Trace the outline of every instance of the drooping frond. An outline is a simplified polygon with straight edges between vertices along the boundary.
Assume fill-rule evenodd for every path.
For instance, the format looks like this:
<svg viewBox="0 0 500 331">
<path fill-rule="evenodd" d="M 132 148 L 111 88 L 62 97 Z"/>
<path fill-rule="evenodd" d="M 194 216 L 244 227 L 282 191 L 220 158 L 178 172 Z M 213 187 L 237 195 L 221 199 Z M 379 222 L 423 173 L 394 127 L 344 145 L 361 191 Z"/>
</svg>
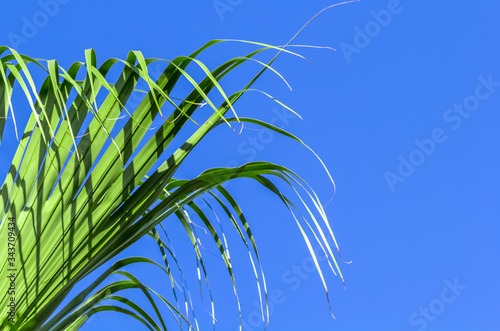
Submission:
<svg viewBox="0 0 500 331">
<path fill-rule="evenodd" d="M 241 208 L 223 184 L 237 178 L 250 178 L 277 195 L 291 212 L 308 246 L 327 292 L 326 284 L 309 238 L 312 234 L 340 274 L 334 254 L 329 242 L 333 235 L 319 199 L 301 178 L 287 168 L 267 162 L 253 162 L 234 168 L 212 168 L 191 179 L 175 179 L 176 172 L 199 142 L 221 123 L 238 132 L 244 122 L 259 125 L 302 143 L 297 137 L 264 121 L 237 116 L 235 105 L 244 93 L 256 91 L 250 88 L 266 69 L 281 76 L 272 66 L 275 56 L 268 64 L 254 58 L 267 49 L 296 55 L 285 48 L 253 43 L 262 47 L 246 55 L 231 59 L 211 70 L 198 59 L 200 54 L 223 40 L 216 40 L 208 43 L 189 56 L 181 56 L 170 61 L 153 58 L 147 59 L 138 51 L 130 52 L 125 60 L 112 58 L 99 65 L 93 49 L 85 51 L 85 62 L 76 62 L 66 70 L 54 61 L 35 60 L 6 47 L 0 48 L 0 142 L 5 143 L 4 128 L 9 121 L 14 125 L 19 141 L 11 166 L 0 189 L 0 238 L 7 238 L 9 218 L 15 218 L 16 312 L 15 322 L 11 323 L 3 312 L 9 297 L 6 282 L 0 283 L 1 329 L 22 330 L 76 330 L 95 313 L 113 311 L 128 315 L 152 330 L 167 329 L 165 308 L 182 327 L 199 328 L 185 279 L 166 232 L 158 231 L 165 219 L 178 219 L 188 234 L 196 254 L 200 281 L 210 288 L 193 217 L 198 218 L 213 240 L 227 269 L 237 297 L 237 288 L 224 232 L 216 223 L 218 216 L 211 204 L 221 209 L 248 250 L 265 317 L 269 317 L 266 284 L 255 239 Z M 116 261 L 89 286 L 62 307 L 62 303 L 76 284 L 146 235 L 155 241 L 163 259 L 161 264 L 148 258 L 134 257 Z M 164 297 L 122 268 L 135 263 L 150 263 L 163 271 L 172 291 L 174 301 Z M 249 61 L 262 67 L 255 77 L 232 93 L 225 92 L 220 83 L 221 79 Z M 16 82 L 32 110 L 23 133 L 19 132 L 12 100 Z M 139 289 L 148 300 L 154 314 L 118 293 L 130 289 Z M 292 187 L 303 207 L 297 208 L 276 185 L 276 180 Z M 171 154 L 172 142 L 179 134 L 194 129 L 190 123 L 196 123 L 194 133 Z M 147 85 L 140 103 L 130 108 L 131 95 L 138 93 L 140 81 Z M 190 86 L 191 92 L 185 97 L 173 96 L 172 91 L 181 82 Z M 211 112 L 203 122 L 196 122 L 200 105 L 209 104 Z M 27 66 L 41 67 L 45 79 L 39 85 Z M 9 268 L 7 250 L 0 252 L 0 269 L 3 276 Z M 153 77 L 148 69 L 151 64 L 163 64 L 164 68 L 159 77 Z M 192 65 L 203 72 L 204 78 L 198 81 L 188 73 Z M 200 208 L 196 202 L 197 197 L 206 198 L 210 212 Z M 215 324 L 214 302 L 210 293 L 210 313 Z M 122 279 L 107 285 L 103 282 L 112 275 Z M 319 215 L 328 229 L 328 237 L 315 215 Z M 301 210 L 307 210 L 307 217 L 301 216 Z M 261 92 L 288 109 L 283 103 Z M 223 100 L 221 105 L 216 105 L 217 98 Z M 119 70 L 117 79 L 112 73 Z"/>
</svg>

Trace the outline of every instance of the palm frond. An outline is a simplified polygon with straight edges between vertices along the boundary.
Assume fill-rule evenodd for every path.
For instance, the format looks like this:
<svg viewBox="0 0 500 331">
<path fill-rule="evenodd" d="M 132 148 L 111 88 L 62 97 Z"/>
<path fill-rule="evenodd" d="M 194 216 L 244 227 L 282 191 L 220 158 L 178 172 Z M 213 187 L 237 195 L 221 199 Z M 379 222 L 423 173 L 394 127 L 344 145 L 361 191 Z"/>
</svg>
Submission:
<svg viewBox="0 0 500 331">
<path fill-rule="evenodd" d="M 1 329 L 22 330 L 76 330 L 95 313 L 114 310 L 132 317 L 152 330 L 167 329 L 166 319 L 153 298 L 159 299 L 181 327 L 199 328 L 181 268 L 172 249 L 156 230 L 170 216 L 179 219 L 189 237 L 208 287 L 208 277 L 199 246 L 199 238 L 191 217 L 198 217 L 212 238 L 228 271 L 237 297 L 235 278 L 224 233 L 214 225 L 213 217 L 204 212 L 194 200 L 199 197 L 211 198 L 222 210 L 248 250 L 259 294 L 267 306 L 267 288 L 255 239 L 239 205 L 222 184 L 237 178 L 248 178 L 256 181 L 279 197 L 292 213 L 305 239 L 327 292 L 326 284 L 304 225 L 314 236 L 340 273 L 329 242 L 314 214 L 318 212 L 333 237 L 320 200 L 301 178 L 287 168 L 267 162 L 253 162 L 234 168 L 212 168 L 191 179 L 174 179 L 175 175 L 190 153 L 206 135 L 221 124 L 228 125 L 247 122 L 272 130 L 309 147 L 290 133 L 262 121 L 237 116 L 234 105 L 245 93 L 253 91 L 250 87 L 267 69 L 284 78 L 271 66 L 277 55 L 267 64 L 254 58 L 268 49 L 298 55 L 282 47 L 239 41 L 263 47 L 246 55 L 230 59 L 211 71 L 199 58 L 200 54 L 225 40 L 215 40 L 206 44 L 189 56 L 181 56 L 169 61 L 155 58 L 147 59 L 138 51 L 131 51 L 125 60 L 111 58 L 98 67 L 95 51 L 85 51 L 85 62 L 76 62 L 65 71 L 55 60 L 45 61 L 32 59 L 5 47 L 0 48 L 0 54 L 11 51 L 0 59 L 0 144 L 9 113 L 17 132 L 17 124 L 11 102 L 15 84 L 18 83 L 31 108 L 31 113 L 0 191 L 0 238 L 7 238 L 7 218 L 16 218 L 16 322 L 11 324 L 2 314 Z M 134 257 L 118 261 L 98 276 L 94 282 L 61 308 L 61 303 L 78 283 L 144 236 L 151 236 L 158 245 L 165 266 L 147 258 Z M 174 301 L 170 301 L 144 284 L 123 268 L 136 263 L 149 263 L 161 269 L 170 283 Z M 237 92 L 227 93 L 219 82 L 248 61 L 261 65 L 261 70 Z M 304 218 L 295 216 L 299 211 L 273 181 L 279 181 L 292 187 L 315 227 Z M 150 303 L 154 317 L 132 300 L 116 293 L 129 289 L 140 289 Z M 129 100 L 140 82 L 146 82 L 148 89 L 135 109 L 128 109 Z M 206 102 L 213 112 L 201 125 L 193 120 L 195 112 Z M 196 123 L 196 129 L 186 141 L 171 154 L 174 138 L 192 129 L 190 122 Z M 193 88 L 185 98 L 172 97 L 172 90 L 186 80 Z M 43 69 L 45 77 L 39 88 L 27 66 L 34 65 Z M 165 67 L 159 78 L 153 80 L 147 67 L 154 63 L 163 63 Z M 201 69 L 205 76 L 198 83 L 188 72 L 191 65 Z M 0 251 L 0 268 L 3 274 L 8 269 L 6 250 Z M 6 308 L 7 284 L 0 284 L 0 305 Z M 112 274 L 127 278 L 105 286 L 103 282 Z M 182 288 L 173 274 L 172 269 L 180 270 Z M 298 190 L 306 190 L 310 203 L 302 199 Z M 210 293 L 211 314 L 215 323 L 214 301 Z M 280 101 L 263 92 L 265 96 L 292 111 Z M 219 107 L 214 104 L 219 97 L 224 101 Z M 112 77 L 117 68 L 121 71 L 117 78 Z M 115 120 L 123 115 L 129 118 L 125 121 Z"/>
</svg>

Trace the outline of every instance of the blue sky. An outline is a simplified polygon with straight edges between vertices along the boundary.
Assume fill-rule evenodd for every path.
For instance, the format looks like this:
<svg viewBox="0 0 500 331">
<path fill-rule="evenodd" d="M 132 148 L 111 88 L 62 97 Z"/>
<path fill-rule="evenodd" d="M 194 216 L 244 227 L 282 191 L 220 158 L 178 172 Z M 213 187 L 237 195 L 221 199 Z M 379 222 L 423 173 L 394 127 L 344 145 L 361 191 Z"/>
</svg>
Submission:
<svg viewBox="0 0 500 331">
<path fill-rule="evenodd" d="M 327 281 L 335 320 L 331 317 L 320 278 L 310 267 L 307 249 L 295 222 L 278 200 L 252 182 L 240 181 L 227 186 L 238 199 L 252 226 L 262 258 L 273 308 L 268 330 L 500 330 L 500 288 L 499 209 L 500 159 L 498 155 L 500 114 L 500 45 L 498 41 L 500 5 L 495 1 L 434 2 L 422 0 L 363 1 L 329 9 L 310 24 L 296 40 L 297 44 L 328 46 L 337 49 L 299 49 L 313 64 L 285 54 L 275 64 L 293 88 L 292 92 L 274 75 L 267 73 L 255 84 L 298 111 L 307 123 L 288 115 L 281 107 L 258 95 L 244 99 L 237 106 L 238 113 L 271 121 L 300 137 L 322 157 L 337 185 L 337 194 L 325 209 L 344 256 L 352 264 L 340 264 L 347 284 L 345 291 L 339 278 L 329 274 Z M 217 38 L 244 39 L 277 45 L 284 44 L 316 13 L 334 1 L 247 1 L 243 0 L 197 1 L 57 1 L 57 7 L 41 2 L 10 2 L 3 5 L 6 14 L 0 23 L 0 42 L 36 58 L 57 59 L 63 66 L 84 59 L 84 49 L 94 48 L 100 61 L 113 57 L 124 58 L 129 50 L 140 50 L 148 57 L 172 58 L 190 53 L 209 40 Z M 204 168 L 240 164 L 253 160 L 267 160 L 284 164 L 305 178 L 326 204 L 333 192 L 320 163 L 303 147 L 276 135 L 249 130 L 238 136 L 222 127 L 195 150 L 180 175 L 190 178 L 200 173 Z M 257 292 L 245 248 L 233 243 L 237 283 L 243 311 L 244 330 L 264 330 L 264 324 L 255 319 Z M 221 261 L 206 253 L 211 269 L 219 330 L 237 330 L 238 315 L 230 281 Z M 141 325 L 119 314 L 98 315 L 82 330 L 141 330 Z M 212 66 L 232 56 L 246 54 L 250 47 L 235 43 L 212 50 L 202 60 Z M 179 256 L 194 259 L 185 235 L 174 239 Z M 146 270 L 132 269 L 153 286 L 161 287 L 165 279 Z M 154 246 L 146 240 L 126 254 L 145 254 Z M 2 174 L 6 171 L 13 149 L 2 146 Z M 211 327 L 208 314 L 201 305 L 197 314 L 207 330 Z M 172 224 L 172 237 L 183 229 Z M 192 295 L 199 298 L 195 282 Z M 194 271 L 194 261 L 185 268 Z M 239 87 L 247 76 L 242 75 Z"/>
</svg>

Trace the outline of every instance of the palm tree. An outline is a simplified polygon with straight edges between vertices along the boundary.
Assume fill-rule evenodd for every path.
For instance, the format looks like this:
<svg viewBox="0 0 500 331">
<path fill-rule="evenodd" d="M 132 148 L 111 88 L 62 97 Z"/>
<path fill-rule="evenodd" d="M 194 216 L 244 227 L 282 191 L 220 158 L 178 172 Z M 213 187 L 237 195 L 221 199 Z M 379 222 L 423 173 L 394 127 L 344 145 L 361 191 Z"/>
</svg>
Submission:
<svg viewBox="0 0 500 331">
<path fill-rule="evenodd" d="M 110 58 L 98 66 L 94 50 L 85 51 L 85 62 L 75 62 L 66 70 L 54 60 L 36 60 L 7 47 L 0 47 L 0 143 L 5 143 L 4 128 L 8 121 L 15 126 L 18 146 L 1 189 L 0 210 L 0 266 L 2 278 L 13 275 L 13 283 L 2 281 L 0 286 L 1 330 L 76 330 L 94 314 L 104 311 L 115 311 L 129 315 L 153 330 L 165 330 L 168 322 L 161 310 L 170 311 L 177 323 L 198 329 L 197 321 L 188 312 L 193 309 L 185 292 L 178 289 L 186 285 L 172 271 L 181 267 L 169 245 L 168 234 L 161 222 L 175 217 L 185 228 L 198 259 L 202 279 L 207 277 L 192 216 L 201 221 L 217 246 L 234 285 L 232 265 L 223 236 L 213 223 L 213 215 L 198 203 L 203 198 L 209 206 L 222 209 L 249 250 L 256 279 L 268 316 L 266 286 L 255 241 L 247 221 L 237 202 L 223 184 L 237 178 L 250 178 L 271 191 L 288 207 L 306 242 L 328 294 L 324 279 L 309 237 L 313 235 L 324 253 L 340 273 L 328 238 L 335 240 L 321 203 L 312 189 L 290 169 L 268 162 L 252 162 L 233 168 L 209 168 L 193 179 L 176 178 L 177 171 L 191 151 L 218 125 L 226 125 L 238 133 L 244 123 L 251 123 L 283 135 L 304 145 L 301 140 L 288 132 L 258 119 L 238 117 L 233 107 L 242 95 L 255 90 L 250 87 L 267 70 L 281 76 L 271 65 L 280 52 L 300 56 L 287 48 L 247 42 L 257 49 L 247 55 L 230 59 L 210 71 L 198 58 L 200 54 L 225 40 L 213 40 L 188 56 L 180 56 L 170 61 L 144 57 L 140 51 L 130 51 L 125 60 Z M 167 298 L 141 282 L 124 268 L 133 264 L 150 264 L 161 270 L 172 285 L 172 296 Z M 249 61 L 257 62 L 262 68 L 249 82 L 230 94 L 220 87 L 220 80 Z M 154 239 L 164 259 L 159 262 L 147 257 L 130 257 L 117 260 L 115 256 L 145 236 Z M 31 109 L 31 114 L 23 132 L 17 131 L 16 113 L 13 108 L 14 85 L 19 86 Z M 149 299 L 151 313 L 119 293 L 128 289 L 139 289 Z M 192 86 L 191 92 L 184 98 L 173 98 L 172 91 L 181 81 Z M 297 209 L 291 199 L 276 186 L 277 180 L 291 186 L 301 207 Z M 92 273 L 93 282 L 79 293 L 68 298 L 69 291 Z M 172 153 L 172 140 L 194 129 L 194 133 Z M 278 53 L 267 63 L 256 60 L 257 54 L 274 49 Z M 165 65 L 161 75 L 155 79 L 148 70 L 153 63 Z M 188 72 L 188 66 L 200 67 L 205 77 L 197 81 Z M 201 121 L 200 106 L 210 107 L 213 111 Z M 141 102 L 132 109 L 130 99 L 141 94 Z M 265 92 L 261 92 L 287 109 L 292 110 Z M 121 276 L 105 286 L 111 275 Z M 220 106 L 215 105 L 214 96 L 223 100 Z M 138 90 L 141 83 L 148 87 L 146 91 Z M 109 261 L 109 267 L 95 271 Z M 158 301 L 167 307 L 158 307 Z"/>
</svg>

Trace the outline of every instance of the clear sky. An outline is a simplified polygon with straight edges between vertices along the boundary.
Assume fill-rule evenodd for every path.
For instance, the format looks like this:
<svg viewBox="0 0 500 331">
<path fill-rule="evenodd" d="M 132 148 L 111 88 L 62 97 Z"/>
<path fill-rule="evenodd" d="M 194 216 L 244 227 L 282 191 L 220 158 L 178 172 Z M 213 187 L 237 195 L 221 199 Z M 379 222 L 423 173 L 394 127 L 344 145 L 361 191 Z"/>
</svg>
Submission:
<svg viewBox="0 0 500 331">
<path fill-rule="evenodd" d="M 265 74 L 256 86 L 274 95 L 301 114 L 307 123 L 290 116 L 279 106 L 259 95 L 242 99 L 236 110 L 241 114 L 271 121 L 299 136 L 321 156 L 338 186 L 333 201 L 325 208 L 347 264 L 340 264 L 347 284 L 345 292 L 340 279 L 329 273 L 327 278 L 334 320 L 331 316 L 320 279 L 309 263 L 307 248 L 293 219 L 279 200 L 253 183 L 241 180 L 227 187 L 238 198 L 254 232 L 262 258 L 273 308 L 268 330 L 453 330 L 500 330 L 500 244 L 499 155 L 500 93 L 500 4 L 496 1 L 363 0 L 358 3 L 336 7 L 322 14 L 305 29 L 295 43 L 335 47 L 336 52 L 324 49 L 297 49 L 315 64 L 285 55 L 275 65 L 293 87 L 292 93 L 273 73 Z M 57 7 L 46 5 L 50 0 L 5 2 L 0 27 L 0 43 L 15 47 L 20 52 L 37 58 L 58 59 L 63 66 L 84 58 L 84 49 L 94 47 L 101 62 L 110 57 L 125 58 L 128 50 L 140 50 L 148 57 L 172 58 L 188 54 L 213 38 L 243 39 L 279 45 L 287 42 L 307 20 L 334 1 L 211 0 L 207 1 L 136 1 L 58 0 Z M 313 155 L 300 145 L 272 134 L 247 129 L 240 137 L 222 127 L 195 150 L 178 174 L 190 179 L 205 168 L 263 160 L 281 163 L 304 176 L 326 204 L 333 192 L 326 175 Z M 233 240 L 236 279 L 243 310 L 244 330 L 264 330 L 253 301 L 259 299 L 245 247 Z M 230 281 L 221 261 L 206 251 L 215 298 L 218 330 L 237 330 L 238 314 Z M 143 330 L 139 323 L 118 313 L 97 315 L 83 330 Z M 202 60 L 212 66 L 233 56 L 246 54 L 250 48 L 236 43 L 212 49 Z M 178 256 L 186 258 L 186 271 L 194 272 L 194 257 L 180 226 L 170 225 Z M 159 290 L 169 283 L 159 274 L 135 268 L 138 277 Z M 210 329 L 210 318 L 201 305 L 196 282 L 190 285 L 203 331 Z M 5 174 L 13 149 L 2 146 L 1 172 Z M 146 240 L 126 253 L 144 255 L 153 245 Z M 248 76 L 242 76 L 237 89 Z"/>
</svg>

